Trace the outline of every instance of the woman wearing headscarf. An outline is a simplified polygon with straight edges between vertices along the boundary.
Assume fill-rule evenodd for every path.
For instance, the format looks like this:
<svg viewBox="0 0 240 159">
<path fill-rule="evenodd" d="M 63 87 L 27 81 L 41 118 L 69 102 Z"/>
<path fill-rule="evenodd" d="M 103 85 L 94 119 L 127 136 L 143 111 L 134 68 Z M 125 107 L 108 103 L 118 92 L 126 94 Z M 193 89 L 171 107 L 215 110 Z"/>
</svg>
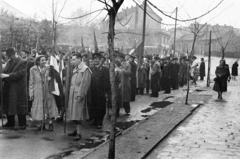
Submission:
<svg viewBox="0 0 240 159">
<path fill-rule="evenodd" d="M 221 60 L 220 61 L 220 65 L 216 67 L 216 71 L 215 72 L 216 78 L 214 79 L 215 83 L 213 89 L 214 90 L 218 92 L 218 99 L 222 99 L 222 93 L 227 91 L 227 81 L 230 81 L 230 74 L 228 64 L 227 66 L 224 59 L 223 59 Z"/>
<path fill-rule="evenodd" d="M 36 121 L 40 121 L 42 124 L 42 128 L 45 129 L 45 122 L 44 124 L 45 119 L 48 119 L 49 123 L 49 127 L 48 129 L 49 131 L 53 131 L 53 118 L 57 117 L 58 115 L 58 111 L 55 100 L 53 94 L 49 92 L 48 86 L 49 80 L 50 82 L 49 71 L 49 67 L 46 66 L 46 60 L 45 56 L 42 55 L 37 57 L 35 61 L 35 65 L 30 69 L 29 90 L 29 95 L 31 100 L 33 100 L 32 108 L 31 109 L 31 113 L 32 119 Z M 41 127 L 39 127 L 40 131 Z"/>
<path fill-rule="evenodd" d="M 232 66 L 232 76 L 234 80 L 236 80 L 236 76 L 238 76 L 238 61 L 235 61 L 233 65 Z"/>
</svg>

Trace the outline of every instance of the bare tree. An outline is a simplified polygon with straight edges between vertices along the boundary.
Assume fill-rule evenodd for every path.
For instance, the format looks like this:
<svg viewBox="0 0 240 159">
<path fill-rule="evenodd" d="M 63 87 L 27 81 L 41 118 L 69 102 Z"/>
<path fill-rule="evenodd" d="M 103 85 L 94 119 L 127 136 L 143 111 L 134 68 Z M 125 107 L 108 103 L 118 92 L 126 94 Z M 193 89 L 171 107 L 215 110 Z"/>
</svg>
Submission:
<svg viewBox="0 0 240 159">
<path fill-rule="evenodd" d="M 68 0 L 64 0 L 64 1 L 61 7 L 59 5 L 60 0 L 52 0 L 52 21 L 53 37 L 53 51 L 56 47 L 57 37 L 57 35 L 58 21 L 61 14 Z M 58 8 L 58 7 L 60 7 L 59 11 Z"/>
<path fill-rule="evenodd" d="M 187 56 L 189 56 L 189 60 L 194 56 L 195 50 L 195 44 L 197 39 L 199 35 L 199 34 L 206 24 L 205 24 L 201 26 L 200 27 L 199 23 L 195 22 L 193 25 L 193 28 L 189 27 L 191 31 L 193 34 L 193 39 L 192 48 L 189 55 Z M 190 79 L 189 75 L 190 76 L 188 73 L 187 86 L 187 92 L 185 104 L 188 104 L 189 88 L 189 77 Z M 188 70 L 188 71 L 190 70 L 191 62 L 189 61 Z"/>
<path fill-rule="evenodd" d="M 226 50 L 231 42 L 232 42 L 233 39 L 236 35 L 234 31 L 234 29 L 232 26 L 229 30 L 225 31 L 221 31 L 220 32 L 219 27 L 213 27 L 214 32 L 217 38 L 217 42 L 219 43 L 222 55 L 222 59 L 224 59 Z"/>
<path fill-rule="evenodd" d="M 97 0 L 100 2 L 104 4 L 105 5 L 105 9 L 107 10 L 109 18 L 108 33 L 108 38 L 107 36 L 108 42 L 108 50 L 110 57 L 110 78 L 112 98 L 112 111 L 111 120 L 110 137 L 109 146 L 108 159 L 114 159 L 115 157 L 115 136 L 116 116 L 117 111 L 116 98 L 116 94 L 115 75 L 115 64 L 114 51 L 114 47 L 115 27 L 115 23 L 118 11 L 124 1 L 125 0 L 110 0 L 112 1 L 108 3 L 106 0 Z"/>
</svg>

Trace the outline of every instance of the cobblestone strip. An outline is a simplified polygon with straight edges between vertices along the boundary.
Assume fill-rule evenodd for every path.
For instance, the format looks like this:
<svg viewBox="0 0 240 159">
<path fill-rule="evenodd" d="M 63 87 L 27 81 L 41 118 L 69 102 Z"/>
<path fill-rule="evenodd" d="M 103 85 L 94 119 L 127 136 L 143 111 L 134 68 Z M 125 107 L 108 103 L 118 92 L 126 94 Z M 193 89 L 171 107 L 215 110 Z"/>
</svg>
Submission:
<svg viewBox="0 0 240 159">
<path fill-rule="evenodd" d="M 228 88 L 228 92 L 223 94 L 224 100 L 216 100 L 216 92 L 210 91 L 206 92 L 202 92 L 199 94 L 212 94 L 213 98 L 204 106 L 199 109 L 194 116 L 190 118 L 185 122 L 153 151 L 148 157 L 150 159 L 164 159 L 166 158 L 175 159 L 239 159 L 240 157 L 240 101 L 240 96 L 239 81 L 232 81 Z"/>
</svg>

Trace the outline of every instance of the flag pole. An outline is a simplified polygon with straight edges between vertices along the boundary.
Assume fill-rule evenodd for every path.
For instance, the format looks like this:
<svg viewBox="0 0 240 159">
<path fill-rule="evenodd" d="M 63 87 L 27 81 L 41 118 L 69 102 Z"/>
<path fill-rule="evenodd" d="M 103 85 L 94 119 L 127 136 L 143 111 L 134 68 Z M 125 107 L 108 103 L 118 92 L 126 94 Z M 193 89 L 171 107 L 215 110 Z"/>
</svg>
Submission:
<svg viewBox="0 0 240 159">
<path fill-rule="evenodd" d="M 71 50 L 69 50 L 69 52 L 67 56 L 66 55 L 67 61 L 66 75 L 66 79 L 65 84 L 66 84 L 65 99 L 65 109 L 64 124 L 64 135 L 66 135 L 66 129 L 67 123 L 66 125 L 67 112 L 68 102 L 69 96 L 70 80 L 70 73 L 71 69 L 70 68 Z"/>
</svg>

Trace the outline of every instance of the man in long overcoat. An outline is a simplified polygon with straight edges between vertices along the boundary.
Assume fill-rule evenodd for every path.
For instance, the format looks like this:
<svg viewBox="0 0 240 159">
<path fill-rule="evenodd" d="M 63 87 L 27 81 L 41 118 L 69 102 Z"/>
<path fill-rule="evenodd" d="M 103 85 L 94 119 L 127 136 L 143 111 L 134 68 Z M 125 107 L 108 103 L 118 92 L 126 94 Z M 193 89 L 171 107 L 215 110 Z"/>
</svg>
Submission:
<svg viewBox="0 0 240 159">
<path fill-rule="evenodd" d="M 145 67 L 146 77 L 146 93 L 149 94 L 150 82 L 150 80 L 149 76 L 150 70 L 149 57 L 146 57 L 146 61 L 145 65 L 144 69 Z"/>
<path fill-rule="evenodd" d="M 180 67 L 177 61 L 178 61 L 178 58 L 173 58 L 172 66 L 171 79 L 171 85 L 173 90 L 179 89 L 178 88 L 179 84 L 178 86 L 179 67 Z"/>
<path fill-rule="evenodd" d="M 131 81 L 130 79 L 131 87 L 131 101 L 135 101 L 136 91 L 136 80 L 137 64 L 134 62 L 135 56 L 129 55 L 127 56 L 128 60 L 128 61 L 131 67 L 131 73 L 130 77 Z"/>
<path fill-rule="evenodd" d="M 144 64 L 143 62 L 142 67 L 141 65 L 138 69 L 137 67 L 137 80 L 136 84 L 137 90 L 137 94 L 143 95 L 144 93 L 144 89 L 146 85 L 146 80 L 147 74 L 145 70 Z"/>
<path fill-rule="evenodd" d="M 163 73 L 163 77 L 165 89 L 165 92 L 163 93 L 171 93 L 171 73 L 172 69 L 171 68 L 171 64 L 169 62 L 170 58 L 168 57 L 164 60 L 166 60 L 166 64 L 164 66 Z"/>
<path fill-rule="evenodd" d="M 82 60 L 81 54 L 74 54 L 72 57 L 72 62 L 70 63 L 74 65 L 74 67 L 71 80 L 69 95 L 68 110 L 68 116 L 69 120 L 74 121 L 77 125 L 77 132 L 74 132 L 67 135 L 71 136 L 76 136 L 73 140 L 77 141 L 81 139 L 81 127 L 82 122 L 88 118 L 88 110 L 86 106 L 86 100 L 85 100 L 91 81 L 91 70 L 86 66 Z"/>
<path fill-rule="evenodd" d="M 28 111 L 27 105 L 26 78 L 25 76 L 26 74 L 27 61 L 20 58 L 16 53 L 15 49 L 14 48 L 11 48 L 7 49 L 6 54 L 10 60 L 8 61 L 5 69 L 1 76 L 4 82 L 3 93 L 3 111 L 7 116 L 7 123 L 2 127 L 8 127 L 13 128 L 15 125 L 15 115 L 18 115 L 18 120 L 20 128 L 21 129 L 26 129 L 26 115 Z"/>
<path fill-rule="evenodd" d="M 106 97 L 107 99 L 110 91 L 110 79 L 108 71 L 109 70 L 100 63 L 100 58 L 101 60 L 102 56 L 100 53 L 96 53 L 94 54 L 93 55 L 93 59 L 94 63 L 92 69 L 91 67 L 92 72 L 91 81 L 91 100 L 92 98 L 90 110 L 90 115 L 93 119 L 96 124 L 98 129 L 102 127 L 102 125 L 103 119 L 106 113 Z"/>
<path fill-rule="evenodd" d="M 200 80 L 204 80 L 205 74 L 205 63 L 203 58 L 201 58 L 200 69 Z"/>
</svg>

